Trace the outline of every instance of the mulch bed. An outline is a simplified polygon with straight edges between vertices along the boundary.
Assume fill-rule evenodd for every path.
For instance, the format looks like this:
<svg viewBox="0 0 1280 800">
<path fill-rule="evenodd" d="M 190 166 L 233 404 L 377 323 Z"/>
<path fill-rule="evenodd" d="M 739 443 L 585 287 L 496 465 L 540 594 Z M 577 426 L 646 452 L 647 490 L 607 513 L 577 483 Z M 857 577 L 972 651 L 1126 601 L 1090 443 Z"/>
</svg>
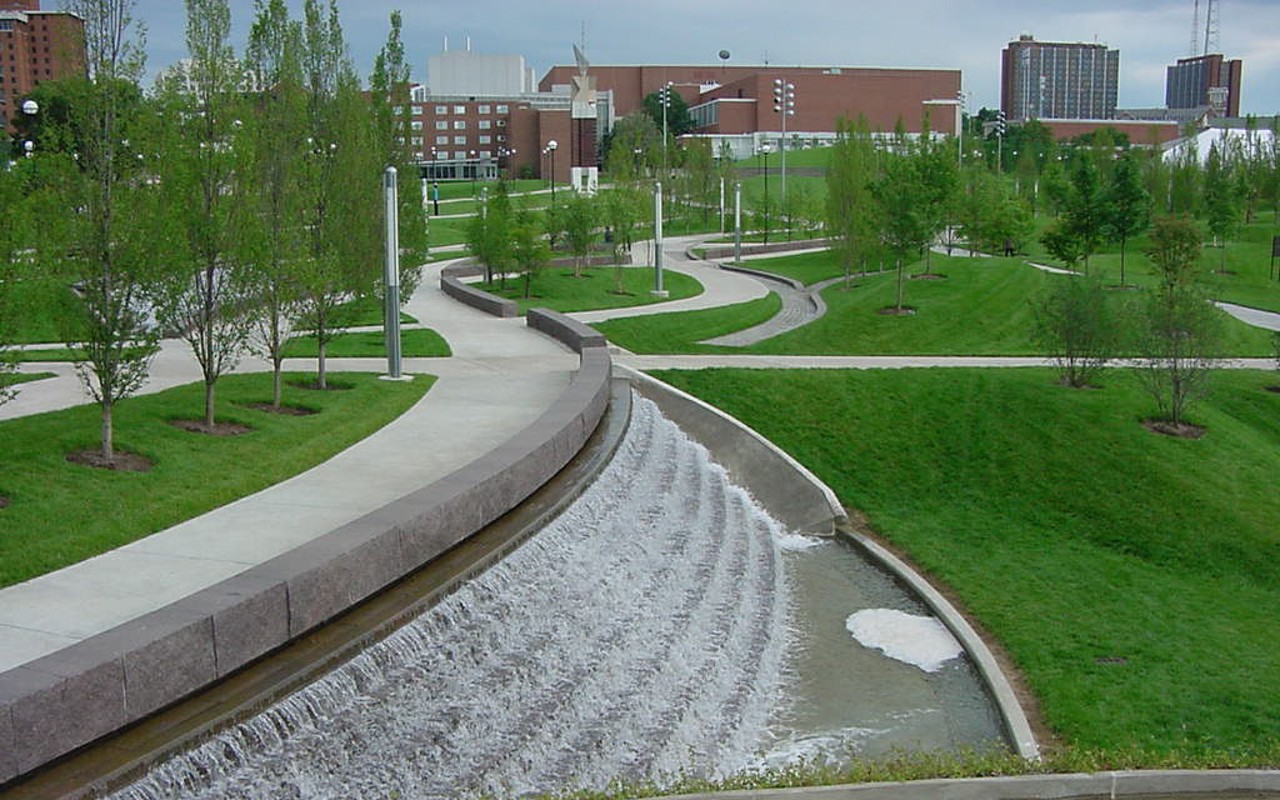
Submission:
<svg viewBox="0 0 1280 800">
<path fill-rule="evenodd" d="M 1280 385 L 1272 385 L 1264 387 L 1266 391 L 1276 393 L 1280 393 Z"/>
<path fill-rule="evenodd" d="M 117 451 L 111 460 L 104 459 L 101 450 L 83 450 L 70 453 L 65 457 L 67 461 L 73 463 L 100 469 L 130 472 L 149 472 L 153 466 L 151 459 L 137 454 Z"/>
<path fill-rule="evenodd" d="M 170 424 L 185 431 L 219 437 L 243 435 L 253 430 L 249 426 L 237 423 L 215 423 L 212 427 L 208 426 L 201 420 L 171 420 Z"/>
<path fill-rule="evenodd" d="M 1204 427 L 1187 423 L 1175 424 L 1166 420 L 1155 420 L 1150 419 L 1142 421 L 1145 428 L 1155 433 L 1179 438 L 1192 439 L 1200 438 L 1207 432 Z"/>
<path fill-rule="evenodd" d="M 947 279 L 946 274 L 934 273 L 918 273 L 910 276 L 910 280 L 943 280 Z"/>
</svg>

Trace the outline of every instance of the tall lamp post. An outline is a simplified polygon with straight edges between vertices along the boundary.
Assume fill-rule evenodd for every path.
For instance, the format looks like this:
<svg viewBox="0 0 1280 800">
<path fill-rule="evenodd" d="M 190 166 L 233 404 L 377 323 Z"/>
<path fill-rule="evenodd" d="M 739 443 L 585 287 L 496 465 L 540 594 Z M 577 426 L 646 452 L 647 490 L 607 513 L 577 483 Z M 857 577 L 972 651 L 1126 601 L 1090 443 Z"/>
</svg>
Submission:
<svg viewBox="0 0 1280 800">
<path fill-rule="evenodd" d="M 773 92 L 774 102 L 773 110 L 781 116 L 781 139 L 780 143 L 781 159 L 781 192 L 780 207 L 786 220 L 787 197 L 786 191 L 787 119 L 795 114 L 795 85 L 781 78 L 775 78 Z M 790 229 L 788 221 L 787 226 L 787 234 L 790 239 Z"/>
<path fill-rule="evenodd" d="M 764 244 L 767 245 L 770 225 L 769 208 L 768 177 L 769 173 L 768 166 L 768 156 L 772 148 L 768 143 L 763 143 L 760 149 L 763 155 L 764 161 L 764 235 Z"/>
<path fill-rule="evenodd" d="M 673 86 L 672 82 L 668 81 L 664 85 L 660 91 L 660 101 L 662 110 L 663 140 L 663 177 L 666 177 L 668 173 L 668 109 L 670 102 L 670 94 Z"/>
<path fill-rule="evenodd" d="M 33 136 L 35 132 L 31 128 L 39 111 L 39 103 L 33 99 L 27 99 L 21 105 L 21 110 L 28 118 L 28 133 Z M 27 158 L 31 158 L 35 147 L 34 142 L 30 137 L 23 142 L 23 147 L 24 153 Z"/>
<path fill-rule="evenodd" d="M 558 147 L 558 142 L 554 139 L 548 141 L 545 151 L 549 156 L 550 164 L 550 173 L 551 195 L 552 204 L 554 207 L 555 199 L 555 153 Z"/>
</svg>

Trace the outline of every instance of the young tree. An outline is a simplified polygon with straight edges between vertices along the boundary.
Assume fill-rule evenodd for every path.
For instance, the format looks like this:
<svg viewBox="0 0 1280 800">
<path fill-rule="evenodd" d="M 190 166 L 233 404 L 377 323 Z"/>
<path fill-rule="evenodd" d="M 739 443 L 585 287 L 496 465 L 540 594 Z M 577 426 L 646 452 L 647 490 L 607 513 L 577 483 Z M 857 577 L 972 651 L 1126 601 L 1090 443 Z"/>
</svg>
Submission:
<svg viewBox="0 0 1280 800">
<path fill-rule="evenodd" d="M 1126 284 L 1125 270 L 1126 246 L 1128 239 L 1143 232 L 1150 223 L 1151 197 L 1143 186 L 1139 168 L 1131 152 L 1126 152 L 1117 163 L 1104 193 L 1104 231 L 1107 238 L 1120 243 L 1120 283 L 1122 287 Z"/>
<path fill-rule="evenodd" d="M 532 284 L 535 273 L 540 271 L 550 261 L 551 251 L 546 241 L 543 228 L 531 212 L 526 209 L 522 209 L 516 213 L 511 238 L 512 257 L 517 267 L 524 277 L 524 295 L 526 299 L 532 297 Z"/>
<path fill-rule="evenodd" d="M 411 130 L 410 68 L 401 36 L 402 20 L 399 10 L 391 12 L 387 42 L 376 57 L 370 81 L 370 102 L 381 148 L 382 166 L 395 166 L 400 176 L 397 195 L 398 233 L 401 252 L 399 281 L 402 301 L 411 297 L 419 283 L 422 265 L 428 258 L 427 223 L 420 180 L 410 180 L 417 172 L 414 153 L 422 151 L 422 133 Z M 383 291 L 379 281 L 379 294 Z"/>
<path fill-rule="evenodd" d="M 837 124 L 837 135 L 833 145 L 827 173 L 826 225 L 833 241 L 833 249 L 842 267 L 847 288 L 854 271 L 866 271 L 868 261 L 878 244 L 879 232 L 878 208 L 871 189 L 876 167 L 876 154 L 870 131 L 863 117 L 854 123 L 842 118 Z"/>
<path fill-rule="evenodd" d="M 1056 364 L 1063 384 L 1075 388 L 1089 387 L 1094 379 L 1114 354 L 1117 344 L 1117 325 L 1108 308 L 1106 294 L 1099 279 L 1053 276 L 1045 290 L 1033 304 L 1034 339 Z"/>
<path fill-rule="evenodd" d="M 80 101 L 73 106 L 69 121 L 77 147 L 79 169 L 66 185 L 65 208 L 80 210 L 70 216 L 72 238 L 62 267 L 77 291 L 78 302 L 72 318 L 67 320 L 69 342 L 87 354 L 75 367 L 86 389 L 100 408 L 100 462 L 108 467 L 115 464 L 113 411 L 118 402 L 134 393 L 145 382 L 158 339 L 157 328 L 151 323 L 151 305 L 159 275 L 155 253 L 156 186 L 144 177 L 147 167 L 123 143 L 144 141 L 143 112 L 136 85 L 144 69 L 144 35 L 132 22 L 133 0 L 71 0 L 66 8 L 83 19 L 89 78 Z"/>
<path fill-rule="evenodd" d="M 897 283 L 895 295 L 895 312 L 901 314 L 904 309 L 903 302 L 906 259 L 918 256 L 931 238 L 931 223 L 925 209 L 926 205 L 921 201 L 924 190 L 916 161 L 908 154 L 885 154 L 880 175 L 872 183 L 871 192 L 882 212 L 878 215 L 881 238 L 894 257 L 897 274 Z"/>
<path fill-rule="evenodd" d="M 186 37 L 190 58 L 183 83 L 172 82 L 166 91 L 170 138 L 162 167 L 161 182 L 180 233 L 168 251 L 173 270 L 161 311 L 164 320 L 188 342 L 200 367 L 204 384 L 203 426 L 210 431 L 215 427 L 217 380 L 235 367 L 248 342 L 250 292 L 237 241 L 246 224 L 252 224 L 240 195 L 249 192 L 250 148 L 241 118 L 247 110 L 240 105 L 241 66 L 230 45 L 231 16 L 227 0 L 186 0 L 187 20 Z"/>
<path fill-rule="evenodd" d="M 1200 234 L 1193 222 L 1185 217 L 1162 217 L 1155 221 L 1151 235 L 1152 244 L 1148 254 L 1161 280 L 1159 286 L 1147 295 L 1138 313 L 1136 373 L 1141 384 L 1155 400 L 1161 420 L 1171 426 L 1174 433 L 1182 433 L 1186 409 L 1207 391 L 1220 345 L 1221 313 L 1193 284 L 1194 272 L 1201 248 Z"/>
<path fill-rule="evenodd" d="M 573 191 L 567 201 L 561 205 L 558 220 L 566 242 L 573 256 L 573 273 L 575 278 L 581 278 L 591 249 L 598 236 L 599 212 L 595 199 L 584 194 Z"/>
<path fill-rule="evenodd" d="M 480 211 L 469 220 L 466 232 L 468 246 L 472 255 L 484 268 L 486 284 L 494 284 L 496 276 L 505 283 L 505 276 L 513 258 L 511 237 L 512 221 L 511 207 L 505 185 L 500 181 L 492 195 L 487 194 L 482 201 Z"/>
<path fill-rule="evenodd" d="M 1203 206 L 1209 230 L 1214 239 L 1215 246 L 1220 247 L 1220 269 L 1226 269 L 1227 241 L 1235 232 L 1239 224 L 1241 205 L 1237 182 L 1233 176 L 1231 167 L 1218 144 L 1214 142 L 1210 146 L 1203 176 Z"/>
<path fill-rule="evenodd" d="M 1087 155 L 1076 158 L 1069 176 L 1069 187 L 1066 197 L 1066 204 L 1062 217 L 1064 229 L 1077 239 L 1084 263 L 1084 270 L 1088 273 L 1090 256 L 1098 250 L 1104 235 L 1104 190 L 1094 159 Z"/>
<path fill-rule="evenodd" d="M 25 279 L 29 270 L 24 268 L 30 260 L 30 225 L 32 221 L 26 196 L 28 189 L 26 171 L 18 168 L 0 168 L 0 207 L 5 210 L 0 216 L 0 405 L 14 397 L 14 390 L 8 379 L 16 370 L 16 363 L 8 357 L 7 347 L 12 344 L 16 321 L 21 311 L 18 302 L 18 283 Z"/>
<path fill-rule="evenodd" d="M 623 265 L 628 261 L 632 247 L 640 231 L 645 209 L 646 194 L 637 187 L 616 185 L 600 194 L 603 208 L 603 220 L 612 234 L 612 247 L 615 266 L 615 292 L 623 293 Z"/>
<path fill-rule="evenodd" d="M 290 20 L 284 0 L 259 0 L 257 14 L 250 32 L 246 63 L 260 92 L 255 113 L 248 116 L 253 149 L 254 187 L 240 199 L 254 207 L 239 237 L 241 258 L 258 312 L 254 317 L 255 327 L 249 339 L 250 351 L 270 362 L 273 373 L 272 408 L 281 406 L 284 350 L 301 312 L 297 267 L 306 243 L 306 233 L 301 224 L 304 211 L 303 185 L 307 135 L 306 98 L 302 84 L 301 60 L 302 34 L 300 22 Z"/>
</svg>

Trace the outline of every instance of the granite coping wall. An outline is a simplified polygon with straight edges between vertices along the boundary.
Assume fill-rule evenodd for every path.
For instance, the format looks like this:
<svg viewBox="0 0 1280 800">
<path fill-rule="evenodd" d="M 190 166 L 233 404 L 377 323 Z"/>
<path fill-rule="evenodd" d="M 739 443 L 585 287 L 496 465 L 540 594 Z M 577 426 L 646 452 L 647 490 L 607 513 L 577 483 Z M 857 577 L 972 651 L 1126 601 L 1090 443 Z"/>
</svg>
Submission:
<svg viewBox="0 0 1280 800">
<path fill-rule="evenodd" d="M 776 242 L 767 244 L 757 243 L 743 243 L 741 247 L 742 255 L 754 255 L 772 253 L 781 253 L 795 250 L 830 247 L 832 243 L 827 239 L 811 239 Z M 705 260 L 716 261 L 731 258 L 735 255 L 735 247 L 731 245 L 710 245 L 703 248 Z"/>
<path fill-rule="evenodd" d="M 519 504 L 566 465 L 583 446 L 604 414 L 609 399 L 611 360 L 606 347 L 575 341 L 581 352 L 579 370 L 551 408 L 510 440 L 444 478 L 284 554 L 157 611 L 0 674 L 0 787 L 213 684 L 263 655 L 318 626 L 412 572 Z"/>
<path fill-rule="evenodd" d="M 445 294 L 462 303 L 494 316 L 506 318 L 519 316 L 518 304 L 514 301 L 491 294 L 462 282 L 461 277 L 483 274 L 481 268 L 469 265 L 448 267 L 441 271 L 440 286 Z"/>
</svg>

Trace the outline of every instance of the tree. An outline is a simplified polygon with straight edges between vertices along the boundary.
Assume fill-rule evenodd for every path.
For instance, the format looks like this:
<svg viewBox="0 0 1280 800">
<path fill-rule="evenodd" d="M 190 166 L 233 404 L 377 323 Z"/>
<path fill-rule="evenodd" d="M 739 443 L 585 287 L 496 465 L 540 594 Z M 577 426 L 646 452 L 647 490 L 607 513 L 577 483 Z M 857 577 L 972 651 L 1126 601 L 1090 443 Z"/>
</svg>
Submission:
<svg viewBox="0 0 1280 800">
<path fill-rule="evenodd" d="M 573 257 L 573 274 L 575 278 L 581 278 L 590 250 L 598 235 L 599 213 L 595 199 L 583 193 L 573 192 L 565 203 L 560 206 L 557 222 Z"/>
<path fill-rule="evenodd" d="M 1087 387 L 1115 353 L 1117 342 L 1117 325 L 1109 311 L 1105 292 L 1100 281 L 1094 278 L 1053 276 L 1047 288 L 1033 304 L 1034 339 L 1058 367 L 1062 384 L 1075 388 Z"/>
<path fill-rule="evenodd" d="M 273 378 L 272 408 L 281 405 L 283 352 L 301 314 L 298 257 L 307 244 L 302 222 L 304 210 L 303 184 L 307 134 L 306 99 L 302 84 L 301 58 L 302 32 L 300 23 L 290 20 L 284 0 L 259 0 L 257 15 L 250 32 L 246 63 L 258 87 L 270 87 L 259 94 L 256 113 L 249 115 L 253 149 L 254 187 L 240 199 L 254 205 L 239 240 L 253 303 L 258 309 L 249 343 L 249 350 L 272 364 Z"/>
<path fill-rule="evenodd" d="M 925 273 L 929 274 L 931 270 L 930 250 L 928 246 L 948 225 L 952 216 L 958 191 L 959 177 L 953 154 L 942 140 L 934 141 L 926 127 L 919 140 L 913 158 L 920 188 L 920 212 L 927 239 L 925 249 Z"/>
<path fill-rule="evenodd" d="M 532 285 L 534 274 L 542 269 L 550 261 L 551 251 L 545 239 L 544 230 L 532 213 L 526 209 L 522 209 L 516 213 L 511 239 L 512 258 L 524 277 L 524 295 L 526 299 L 532 297 Z"/>
<path fill-rule="evenodd" d="M 1144 231 L 1150 223 L 1151 198 L 1143 185 L 1138 165 L 1130 152 L 1126 152 L 1117 163 L 1104 193 L 1103 227 L 1107 239 L 1120 242 L 1120 285 L 1125 286 L 1125 264 L 1126 246 L 1128 239 Z"/>
<path fill-rule="evenodd" d="M 843 118 L 837 122 L 837 135 L 833 145 L 826 177 L 827 195 L 825 214 L 827 228 L 833 240 L 835 253 L 842 267 L 847 288 L 853 271 L 866 271 L 868 260 L 878 245 L 879 233 L 878 207 L 872 192 L 871 183 L 875 175 L 876 151 L 865 118 L 860 118 L 855 124 Z"/>
<path fill-rule="evenodd" d="M 23 164 L 7 169 L 0 169 L 0 207 L 5 210 L 0 216 L 0 405 L 14 397 L 14 388 L 7 382 L 16 369 L 16 363 L 8 357 L 7 347 L 12 343 L 16 319 L 21 312 L 17 302 L 18 294 L 15 288 L 26 276 L 24 267 L 30 262 L 30 237 L 32 218 L 26 196 L 28 188 L 26 170 L 16 168 Z"/>
<path fill-rule="evenodd" d="M 603 220 L 611 233 L 613 256 L 615 267 L 615 291 L 620 293 L 624 292 L 622 273 L 623 266 L 628 260 L 634 243 L 640 231 L 645 211 L 646 194 L 637 186 L 616 186 L 601 193 L 603 209 Z"/>
<path fill-rule="evenodd" d="M 1104 190 L 1093 158 L 1086 155 L 1075 158 L 1069 177 L 1069 185 L 1065 200 L 1066 204 L 1062 214 L 1064 232 L 1076 237 L 1084 263 L 1085 273 L 1089 271 L 1089 257 L 1098 250 L 1104 235 Z"/>
<path fill-rule="evenodd" d="M 895 313 L 903 313 L 903 303 L 905 268 L 908 257 L 918 256 L 931 237 L 931 222 L 921 199 L 924 191 L 917 161 L 908 154 L 884 154 L 880 175 L 872 183 L 871 192 L 880 208 L 878 217 L 882 241 L 894 256 L 897 273 L 897 283 L 895 295 Z"/>
<path fill-rule="evenodd" d="M 666 110 L 667 135 L 671 137 L 677 137 L 693 131 L 695 126 L 687 104 L 679 92 L 673 88 L 668 92 L 669 98 Z M 661 92 L 653 92 L 643 97 L 643 110 L 654 122 L 660 135 L 663 129 L 663 110 L 661 96 Z"/>
<path fill-rule="evenodd" d="M 656 125 L 649 115 L 639 110 L 619 119 L 606 139 L 604 149 L 605 168 L 613 181 L 618 182 L 639 181 L 647 170 L 651 170 L 660 164 L 662 144 L 660 122 Z"/>
<path fill-rule="evenodd" d="M 171 135 L 162 164 L 161 183 L 180 234 L 168 250 L 172 270 L 161 312 L 166 322 L 188 342 L 200 367 L 204 384 L 203 426 L 210 431 L 216 425 L 216 381 L 234 368 L 246 347 L 249 330 L 249 288 L 237 240 L 249 220 L 239 196 L 249 191 L 251 149 L 241 118 L 247 110 L 240 106 L 241 67 L 230 45 L 231 16 L 227 0 L 186 0 L 187 18 L 186 37 L 190 58 L 184 82 L 168 86 L 166 121 Z"/>
<path fill-rule="evenodd" d="M 1233 177 L 1231 167 L 1218 144 L 1214 142 L 1210 146 L 1204 171 L 1202 200 L 1209 231 L 1213 237 L 1215 246 L 1221 247 L 1220 268 L 1226 270 L 1227 239 L 1233 235 L 1239 224 L 1241 205 L 1237 182 Z"/>
<path fill-rule="evenodd" d="M 146 164 L 127 151 L 124 142 L 145 140 L 142 105 L 131 102 L 144 67 L 144 36 L 132 25 L 133 0 L 72 0 L 66 8 L 83 19 L 89 80 L 83 84 L 83 100 L 75 104 L 68 121 L 78 145 L 77 169 L 68 176 L 62 203 L 72 212 L 61 268 L 78 291 L 75 312 L 67 321 L 69 342 L 86 354 L 75 366 L 85 388 L 100 408 L 100 462 L 108 467 L 115 464 L 113 412 L 117 403 L 137 391 L 146 380 L 159 335 L 151 320 L 151 306 L 158 277 L 154 248 L 158 190 L 153 182 L 145 179 Z"/>
<path fill-rule="evenodd" d="M 401 37 L 402 19 L 399 10 L 391 12 L 387 42 L 377 56 L 370 80 L 370 101 L 382 155 L 382 166 L 395 166 L 400 177 L 397 198 L 398 234 L 401 252 L 399 280 L 402 302 L 412 296 L 420 280 L 421 266 L 428 258 L 427 222 L 421 182 L 409 178 L 417 173 L 415 152 L 422 152 L 422 133 L 411 130 L 410 89 L 411 67 L 405 57 L 405 48 Z M 379 282 L 379 295 L 385 291 Z"/>
<path fill-rule="evenodd" d="M 511 229 L 512 225 L 510 201 L 503 182 L 499 182 L 492 196 L 487 195 L 483 198 L 480 211 L 469 220 L 466 231 L 468 247 L 472 255 L 484 267 L 485 283 L 494 284 L 495 274 L 503 281 L 512 259 Z"/>
<path fill-rule="evenodd" d="M 1161 280 L 1159 286 L 1147 295 L 1136 316 L 1138 323 L 1135 345 L 1138 356 L 1135 367 L 1138 380 L 1156 402 L 1161 421 L 1170 425 L 1173 433 L 1183 433 L 1186 409 L 1206 393 L 1219 349 L 1222 313 L 1193 285 L 1194 272 L 1201 248 L 1200 234 L 1193 222 L 1185 217 L 1162 217 L 1155 221 L 1151 235 L 1152 244 L 1148 254 Z"/>
</svg>

